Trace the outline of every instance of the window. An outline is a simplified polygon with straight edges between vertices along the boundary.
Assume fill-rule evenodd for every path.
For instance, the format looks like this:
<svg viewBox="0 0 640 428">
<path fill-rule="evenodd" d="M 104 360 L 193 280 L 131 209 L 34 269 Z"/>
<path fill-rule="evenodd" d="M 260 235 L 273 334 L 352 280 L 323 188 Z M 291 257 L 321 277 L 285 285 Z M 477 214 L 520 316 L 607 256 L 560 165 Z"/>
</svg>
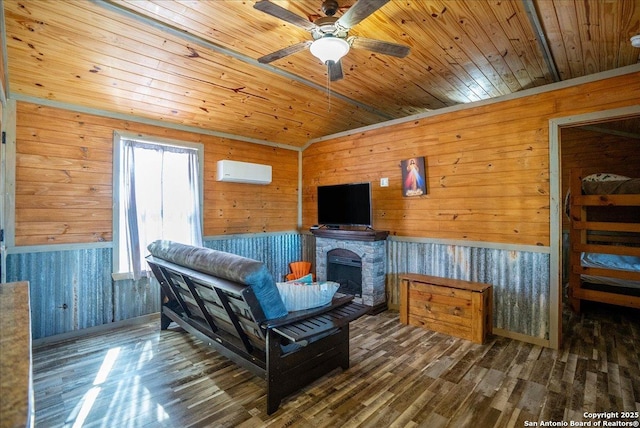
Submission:
<svg viewBox="0 0 640 428">
<path fill-rule="evenodd" d="M 147 245 L 157 239 L 166 239 L 193 245 L 202 245 L 202 218 L 201 214 L 202 198 L 202 145 L 153 139 L 146 137 L 120 134 L 116 132 L 114 138 L 114 279 L 130 278 L 138 279 L 146 274 L 148 268 L 144 258 L 148 254 Z"/>
</svg>

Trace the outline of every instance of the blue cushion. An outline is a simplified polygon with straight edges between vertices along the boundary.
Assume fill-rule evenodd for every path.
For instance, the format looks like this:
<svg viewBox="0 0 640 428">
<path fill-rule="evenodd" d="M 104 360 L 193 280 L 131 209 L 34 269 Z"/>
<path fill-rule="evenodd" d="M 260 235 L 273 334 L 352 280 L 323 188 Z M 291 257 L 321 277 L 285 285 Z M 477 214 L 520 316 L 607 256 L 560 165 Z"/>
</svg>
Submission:
<svg viewBox="0 0 640 428">
<path fill-rule="evenodd" d="M 296 283 L 311 284 L 313 281 L 313 277 L 311 273 L 297 279 L 288 281 L 286 282 L 292 283 Z"/>
<path fill-rule="evenodd" d="M 267 319 L 272 319 L 284 316 L 288 313 L 275 284 L 273 277 L 262 262 L 233 254 L 206 248 L 187 245 L 165 240 L 159 240 L 149 244 L 148 249 L 152 255 L 170 262 L 212 275 L 216 277 L 247 285 L 251 287 Z"/>
</svg>

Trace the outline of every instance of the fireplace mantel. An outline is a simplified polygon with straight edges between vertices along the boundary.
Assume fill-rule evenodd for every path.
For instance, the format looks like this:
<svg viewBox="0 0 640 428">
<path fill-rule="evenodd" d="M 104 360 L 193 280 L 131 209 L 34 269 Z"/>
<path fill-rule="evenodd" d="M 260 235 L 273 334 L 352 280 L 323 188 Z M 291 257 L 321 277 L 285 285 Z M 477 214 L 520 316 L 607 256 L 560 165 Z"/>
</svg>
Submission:
<svg viewBox="0 0 640 428">
<path fill-rule="evenodd" d="M 312 234 L 317 237 L 340 240 L 359 241 L 377 241 L 386 240 L 389 234 L 389 231 L 381 231 L 369 229 L 367 230 L 335 229 L 334 229 L 323 228 L 319 229 L 311 229 Z"/>
</svg>

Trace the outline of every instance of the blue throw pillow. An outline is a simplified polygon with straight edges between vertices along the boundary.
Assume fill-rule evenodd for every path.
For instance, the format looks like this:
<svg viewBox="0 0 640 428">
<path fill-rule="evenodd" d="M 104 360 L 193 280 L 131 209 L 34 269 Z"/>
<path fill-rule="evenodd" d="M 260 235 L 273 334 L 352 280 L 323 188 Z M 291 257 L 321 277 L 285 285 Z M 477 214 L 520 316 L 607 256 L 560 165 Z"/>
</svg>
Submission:
<svg viewBox="0 0 640 428">
<path fill-rule="evenodd" d="M 297 279 L 288 281 L 290 283 L 295 283 L 312 284 L 313 282 L 313 275 L 310 273 L 306 275 Z"/>
</svg>

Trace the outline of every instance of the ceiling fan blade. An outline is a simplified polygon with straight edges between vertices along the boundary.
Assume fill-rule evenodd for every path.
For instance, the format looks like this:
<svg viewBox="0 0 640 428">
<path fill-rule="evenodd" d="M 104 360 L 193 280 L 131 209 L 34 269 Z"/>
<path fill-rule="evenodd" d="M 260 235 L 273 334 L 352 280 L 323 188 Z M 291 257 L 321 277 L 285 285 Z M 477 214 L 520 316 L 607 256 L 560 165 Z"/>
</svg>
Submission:
<svg viewBox="0 0 640 428">
<path fill-rule="evenodd" d="M 312 31 L 317 26 L 305 18 L 298 15 L 290 11 L 267 0 L 262 0 L 254 3 L 254 8 L 275 17 L 285 21 L 308 31 Z"/>
<path fill-rule="evenodd" d="M 390 0 L 357 0 L 357 2 L 340 17 L 335 24 L 347 30 L 353 27 L 373 13 L 387 3 Z"/>
<path fill-rule="evenodd" d="M 364 49 L 378 53 L 402 58 L 407 56 L 410 50 L 409 46 L 377 40 L 353 36 L 347 40 L 353 48 Z"/>
<path fill-rule="evenodd" d="M 258 62 L 263 64 L 270 63 L 276 60 L 283 58 L 287 56 L 298 52 L 307 48 L 311 45 L 312 41 L 305 41 L 298 43 L 268 54 L 257 59 Z"/>
<path fill-rule="evenodd" d="M 336 81 L 341 79 L 344 77 L 341 62 L 340 60 L 336 62 L 332 61 L 327 61 L 328 71 L 330 81 Z"/>
</svg>

